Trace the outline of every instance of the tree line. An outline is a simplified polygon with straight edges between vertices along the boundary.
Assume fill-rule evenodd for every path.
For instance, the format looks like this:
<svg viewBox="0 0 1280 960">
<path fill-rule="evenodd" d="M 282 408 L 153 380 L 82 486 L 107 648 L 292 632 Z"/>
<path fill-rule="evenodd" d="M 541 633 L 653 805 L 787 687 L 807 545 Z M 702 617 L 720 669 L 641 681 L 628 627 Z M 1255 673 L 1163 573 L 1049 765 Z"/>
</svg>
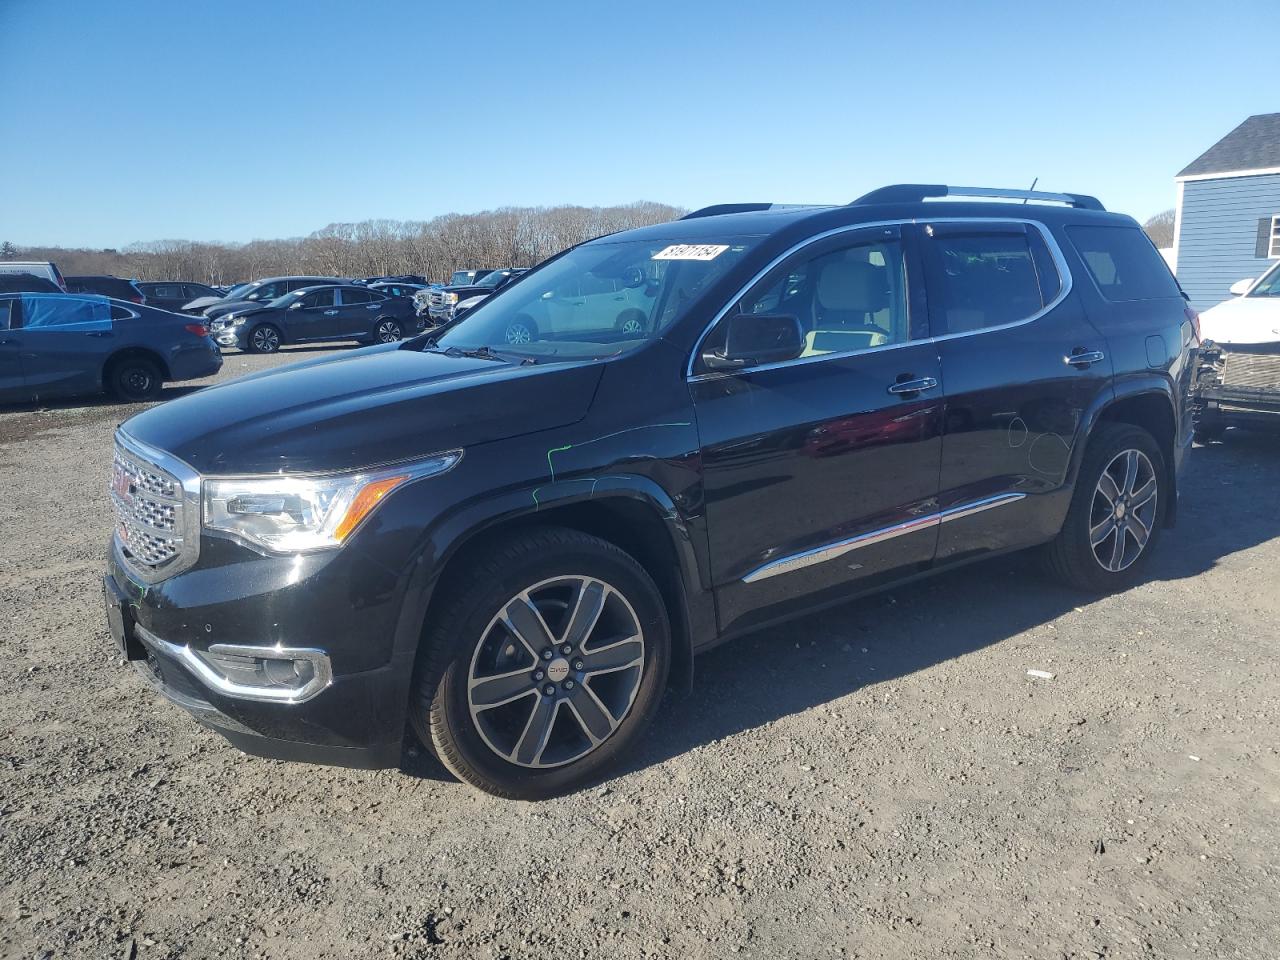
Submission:
<svg viewBox="0 0 1280 960">
<path fill-rule="evenodd" d="M 427 221 L 369 220 L 356 223 L 333 223 L 305 237 L 232 243 L 162 240 L 114 249 L 19 246 L 7 241 L 0 248 L 0 259 L 54 261 L 65 275 L 107 274 L 142 280 L 190 280 L 219 285 L 278 275 L 311 275 L 353 277 L 413 274 L 444 281 L 457 269 L 531 266 L 570 246 L 608 233 L 673 220 L 686 212 L 677 207 L 652 201 L 615 206 L 506 207 L 472 214 L 446 214 Z"/>
</svg>

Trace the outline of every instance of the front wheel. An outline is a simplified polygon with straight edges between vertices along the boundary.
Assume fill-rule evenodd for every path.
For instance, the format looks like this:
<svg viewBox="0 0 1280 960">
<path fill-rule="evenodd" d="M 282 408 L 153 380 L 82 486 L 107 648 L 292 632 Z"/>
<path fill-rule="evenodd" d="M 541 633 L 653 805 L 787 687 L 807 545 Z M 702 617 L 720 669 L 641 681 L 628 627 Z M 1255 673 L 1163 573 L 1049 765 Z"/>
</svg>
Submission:
<svg viewBox="0 0 1280 960">
<path fill-rule="evenodd" d="M 456 776 L 481 790 L 510 799 L 539 799 L 569 792 L 588 782 L 636 741 L 657 711 L 670 664 L 670 631 L 661 596 L 648 574 L 634 559 L 611 543 L 576 531 L 550 528 L 520 535 L 499 546 L 449 580 L 461 590 L 429 624 L 416 673 L 411 718 L 416 733 Z"/>
<path fill-rule="evenodd" d="M 519 345 L 530 343 L 536 335 L 537 331 L 536 325 L 532 319 L 524 316 L 517 316 L 507 326 L 504 332 L 504 339 L 509 344 Z"/>
<path fill-rule="evenodd" d="M 249 335 L 249 348 L 251 352 L 262 354 L 271 354 L 276 352 L 280 349 L 281 338 L 279 330 L 270 324 L 263 324 L 254 328 Z"/>
<path fill-rule="evenodd" d="M 1055 577 L 1089 592 L 1106 593 L 1125 588 L 1137 580 L 1148 561 L 1160 531 L 1169 495 L 1165 462 L 1158 445 L 1149 432 L 1128 424 L 1106 424 L 1099 428 L 1087 447 L 1064 526 L 1057 538 L 1045 547 L 1048 568 Z"/>
</svg>

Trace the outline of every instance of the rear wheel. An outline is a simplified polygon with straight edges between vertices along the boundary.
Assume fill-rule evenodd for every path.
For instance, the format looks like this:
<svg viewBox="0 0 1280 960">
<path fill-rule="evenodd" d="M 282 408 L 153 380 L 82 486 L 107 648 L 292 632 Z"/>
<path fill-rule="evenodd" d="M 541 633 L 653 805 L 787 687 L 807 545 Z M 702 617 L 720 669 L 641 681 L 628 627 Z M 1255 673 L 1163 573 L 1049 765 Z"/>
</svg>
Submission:
<svg viewBox="0 0 1280 960">
<path fill-rule="evenodd" d="M 514 537 L 451 581 L 465 587 L 431 619 L 417 669 L 411 717 L 415 732 L 457 777 L 487 792 L 513 799 L 539 799 L 571 791 L 592 778 L 633 744 L 656 713 L 666 681 L 670 656 L 669 627 L 661 596 L 647 573 L 632 557 L 606 541 L 573 530 L 547 529 Z"/>
<path fill-rule="evenodd" d="M 280 332 L 277 328 L 269 324 L 263 324 L 254 328 L 249 335 L 249 348 L 251 352 L 263 354 L 275 353 L 279 350 L 281 342 Z"/>
<path fill-rule="evenodd" d="M 644 334 L 645 316 L 640 310 L 629 310 L 621 313 L 617 319 L 615 325 L 618 331 L 629 336 L 640 336 Z"/>
<path fill-rule="evenodd" d="M 153 360 L 143 357 L 124 357 L 113 362 L 107 373 L 106 379 L 109 390 L 117 397 L 126 402 L 143 402 L 153 399 L 159 395 L 163 385 L 163 377 L 158 364 Z"/>
<path fill-rule="evenodd" d="M 401 340 L 403 336 L 402 328 L 398 322 L 389 318 L 381 318 L 376 322 L 374 336 L 376 341 L 380 343 L 389 343 Z"/>
<path fill-rule="evenodd" d="M 1126 424 L 1106 424 L 1098 429 L 1086 450 L 1064 526 L 1056 539 L 1046 546 L 1046 561 L 1051 573 L 1073 586 L 1093 592 L 1104 593 L 1126 588 L 1140 576 L 1158 538 L 1168 498 L 1164 458 L 1154 438 L 1143 429 Z"/>
</svg>

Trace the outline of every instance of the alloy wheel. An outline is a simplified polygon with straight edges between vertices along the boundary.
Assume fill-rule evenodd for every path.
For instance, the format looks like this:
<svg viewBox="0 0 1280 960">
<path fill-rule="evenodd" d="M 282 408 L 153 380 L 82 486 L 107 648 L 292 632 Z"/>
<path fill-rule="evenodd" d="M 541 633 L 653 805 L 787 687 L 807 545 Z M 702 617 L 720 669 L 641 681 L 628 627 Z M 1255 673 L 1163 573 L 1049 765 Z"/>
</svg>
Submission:
<svg viewBox="0 0 1280 960">
<path fill-rule="evenodd" d="M 274 329 L 267 327 L 259 327 L 253 331 L 252 342 L 255 349 L 265 353 L 275 352 L 279 345 L 279 336 Z"/>
<path fill-rule="evenodd" d="M 532 333 L 528 326 L 520 322 L 513 322 L 506 327 L 505 338 L 508 343 L 515 344 L 524 344 L 529 343 L 532 339 Z"/>
<path fill-rule="evenodd" d="M 622 332 L 629 335 L 634 335 L 642 333 L 643 329 L 642 323 L 633 317 L 624 321 L 621 327 Z"/>
<path fill-rule="evenodd" d="M 634 609 L 622 593 L 600 579 L 587 576 L 561 576 L 533 585 L 510 599 L 490 621 L 473 654 L 468 675 L 467 700 L 472 722 L 486 745 L 502 759 L 522 767 L 539 769 L 561 766 L 582 759 L 608 740 L 625 718 L 637 697 L 644 671 L 645 638 Z"/>
<path fill-rule="evenodd" d="M 401 329 L 399 325 L 393 321 L 383 321 L 378 326 L 376 331 L 378 340 L 382 343 L 388 343 L 397 341 L 401 339 Z"/>
<path fill-rule="evenodd" d="M 1131 566 L 1145 550 L 1156 520 L 1158 501 L 1158 478 L 1150 459 L 1141 450 L 1127 449 L 1117 454 L 1103 471 L 1095 489 L 1090 517 L 1089 542 L 1098 563 L 1107 571 L 1117 573 Z"/>
</svg>

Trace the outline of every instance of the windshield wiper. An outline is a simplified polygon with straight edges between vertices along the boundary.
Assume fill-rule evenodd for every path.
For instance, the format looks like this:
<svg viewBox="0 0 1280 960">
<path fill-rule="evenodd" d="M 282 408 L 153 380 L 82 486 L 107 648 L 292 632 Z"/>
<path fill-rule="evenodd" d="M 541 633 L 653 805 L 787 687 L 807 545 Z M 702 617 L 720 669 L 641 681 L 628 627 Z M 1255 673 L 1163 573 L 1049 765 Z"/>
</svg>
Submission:
<svg viewBox="0 0 1280 960">
<path fill-rule="evenodd" d="M 505 363 L 515 361 L 521 364 L 536 364 L 537 360 L 532 357 L 523 356 L 516 354 L 506 354 L 495 351 L 488 345 L 482 345 L 478 347 L 469 349 L 451 346 L 443 350 L 432 350 L 447 356 L 473 358 L 491 360 Z"/>
</svg>

